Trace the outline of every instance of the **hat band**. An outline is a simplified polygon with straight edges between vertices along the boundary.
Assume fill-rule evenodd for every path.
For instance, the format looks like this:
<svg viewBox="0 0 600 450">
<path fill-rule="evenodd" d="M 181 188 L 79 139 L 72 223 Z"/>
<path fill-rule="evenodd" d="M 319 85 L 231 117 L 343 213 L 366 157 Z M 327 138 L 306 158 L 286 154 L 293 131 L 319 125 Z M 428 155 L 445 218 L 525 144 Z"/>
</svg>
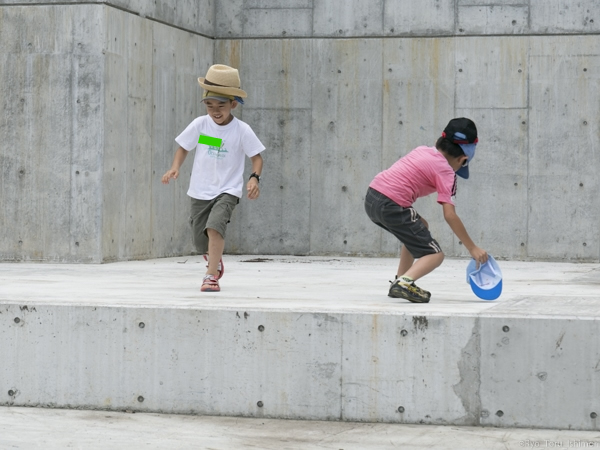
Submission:
<svg viewBox="0 0 600 450">
<path fill-rule="evenodd" d="M 210 86 L 224 87 L 228 88 L 232 88 L 239 89 L 239 87 L 229 86 L 222 85 L 211 82 L 207 79 L 205 77 L 204 83 Z"/>
<path fill-rule="evenodd" d="M 235 100 L 235 97 L 232 95 L 223 94 L 211 91 L 207 91 L 205 90 L 203 94 L 203 98 L 212 97 L 216 97 L 224 99 Z"/>
</svg>

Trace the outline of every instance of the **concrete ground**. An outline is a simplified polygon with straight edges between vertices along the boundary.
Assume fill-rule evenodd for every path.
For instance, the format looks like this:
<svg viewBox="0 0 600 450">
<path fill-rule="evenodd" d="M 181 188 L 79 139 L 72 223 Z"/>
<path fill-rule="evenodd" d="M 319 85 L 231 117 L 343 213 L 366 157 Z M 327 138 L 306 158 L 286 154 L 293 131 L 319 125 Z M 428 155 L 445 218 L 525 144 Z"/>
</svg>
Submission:
<svg viewBox="0 0 600 450">
<path fill-rule="evenodd" d="M 273 450 L 309 449 L 354 450 L 399 449 L 511 449 L 544 448 L 564 449 L 573 448 L 595 448 L 600 446 L 600 432 L 464 427 L 283 420 L 177 415 L 168 415 L 116 412 L 0 407 L 0 449 L 104 449 L 182 449 L 233 450 L 250 449 Z"/>
<path fill-rule="evenodd" d="M 388 282 L 396 272 L 397 260 L 389 258 L 260 256 L 227 256 L 221 293 L 201 293 L 199 289 L 205 263 L 199 256 L 95 265 L 15 263 L 0 264 L 0 304 L 66 304 L 183 307 L 214 309 L 250 309 L 400 313 L 518 316 L 592 318 L 600 317 L 600 266 L 596 264 L 546 263 L 499 261 L 504 277 L 504 294 L 496 301 L 481 301 L 471 291 L 465 280 L 466 260 L 448 260 L 437 270 L 420 281 L 419 285 L 433 293 L 430 304 L 415 304 L 387 297 Z M 129 413 L 109 411 L 89 411 L 2 407 L 0 411 L 0 449 L 124 448 L 191 449 L 350 449 L 425 448 L 448 449 L 592 448 L 600 446 L 600 432 L 386 424 L 305 421 Z"/>
<path fill-rule="evenodd" d="M 419 281 L 418 285 L 432 293 L 430 304 L 414 304 L 387 296 L 389 284 L 396 272 L 398 260 L 387 258 L 265 256 L 225 255 L 225 274 L 218 293 L 201 293 L 200 289 L 205 263 L 201 256 L 192 256 L 96 265 L 63 264 L 9 263 L 0 264 L 0 303 L 41 304 L 47 303 L 117 306 L 186 307 L 225 309 L 249 308 L 286 311 L 387 313 L 448 314 L 474 314 L 527 317 L 531 316 L 600 317 L 600 264 L 547 263 L 511 261 L 498 261 L 503 274 L 503 292 L 499 299 L 485 302 L 475 297 L 466 281 L 467 260 L 448 259 L 436 270 Z"/>
</svg>

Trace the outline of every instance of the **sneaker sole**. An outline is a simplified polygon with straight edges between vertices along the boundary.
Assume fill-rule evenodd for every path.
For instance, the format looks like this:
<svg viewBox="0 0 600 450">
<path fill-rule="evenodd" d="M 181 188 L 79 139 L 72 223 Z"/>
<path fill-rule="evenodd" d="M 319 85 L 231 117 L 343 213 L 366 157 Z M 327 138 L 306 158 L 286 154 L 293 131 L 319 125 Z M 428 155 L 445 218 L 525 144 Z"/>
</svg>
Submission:
<svg viewBox="0 0 600 450">
<path fill-rule="evenodd" d="M 424 298 L 416 296 L 411 296 L 409 292 L 399 288 L 395 289 L 391 288 L 387 296 L 394 298 L 400 298 L 405 299 L 413 303 L 428 303 L 430 299 L 429 297 Z"/>
</svg>

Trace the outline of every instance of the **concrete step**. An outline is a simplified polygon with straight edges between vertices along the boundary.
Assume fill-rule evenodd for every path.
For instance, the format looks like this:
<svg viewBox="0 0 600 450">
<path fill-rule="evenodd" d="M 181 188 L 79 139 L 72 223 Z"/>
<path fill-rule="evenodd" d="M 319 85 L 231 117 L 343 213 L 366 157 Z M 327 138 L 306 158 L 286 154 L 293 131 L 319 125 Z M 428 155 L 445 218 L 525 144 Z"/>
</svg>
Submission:
<svg viewBox="0 0 600 450">
<path fill-rule="evenodd" d="M 504 294 L 496 301 L 480 301 L 465 282 L 466 260 L 449 260 L 418 284 L 432 293 L 432 303 L 419 305 L 387 297 L 388 281 L 395 274 L 397 260 L 382 258 L 259 256 L 226 256 L 221 293 L 200 293 L 199 288 L 205 264 L 201 256 L 97 265 L 0 264 L 0 358 L 0 405 L 48 407 L 271 418 L 449 425 L 599 430 L 600 346 L 598 338 L 600 307 L 600 271 L 596 264 L 538 263 L 499 261 L 504 275 Z"/>
</svg>

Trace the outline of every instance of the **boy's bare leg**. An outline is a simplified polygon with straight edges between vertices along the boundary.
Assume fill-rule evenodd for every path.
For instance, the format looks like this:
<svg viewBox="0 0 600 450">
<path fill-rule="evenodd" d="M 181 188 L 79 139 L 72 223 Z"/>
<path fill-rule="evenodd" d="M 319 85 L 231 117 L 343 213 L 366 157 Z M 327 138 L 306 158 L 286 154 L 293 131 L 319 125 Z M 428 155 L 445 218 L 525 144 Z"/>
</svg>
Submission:
<svg viewBox="0 0 600 450">
<path fill-rule="evenodd" d="M 431 272 L 435 269 L 440 266 L 443 261 L 444 257 L 443 251 L 438 253 L 430 254 L 422 257 L 417 260 L 403 275 L 407 276 L 411 278 L 415 281 Z"/>
<path fill-rule="evenodd" d="M 223 236 L 217 231 L 211 228 L 207 228 L 207 232 L 209 241 L 208 246 L 208 264 L 207 275 L 211 275 L 218 276 L 218 266 L 223 254 L 225 242 Z"/>
<path fill-rule="evenodd" d="M 405 275 L 412 266 L 414 262 L 414 258 L 411 253 L 407 249 L 403 244 L 401 251 L 400 260 L 398 269 L 397 276 L 398 277 Z"/>
</svg>

